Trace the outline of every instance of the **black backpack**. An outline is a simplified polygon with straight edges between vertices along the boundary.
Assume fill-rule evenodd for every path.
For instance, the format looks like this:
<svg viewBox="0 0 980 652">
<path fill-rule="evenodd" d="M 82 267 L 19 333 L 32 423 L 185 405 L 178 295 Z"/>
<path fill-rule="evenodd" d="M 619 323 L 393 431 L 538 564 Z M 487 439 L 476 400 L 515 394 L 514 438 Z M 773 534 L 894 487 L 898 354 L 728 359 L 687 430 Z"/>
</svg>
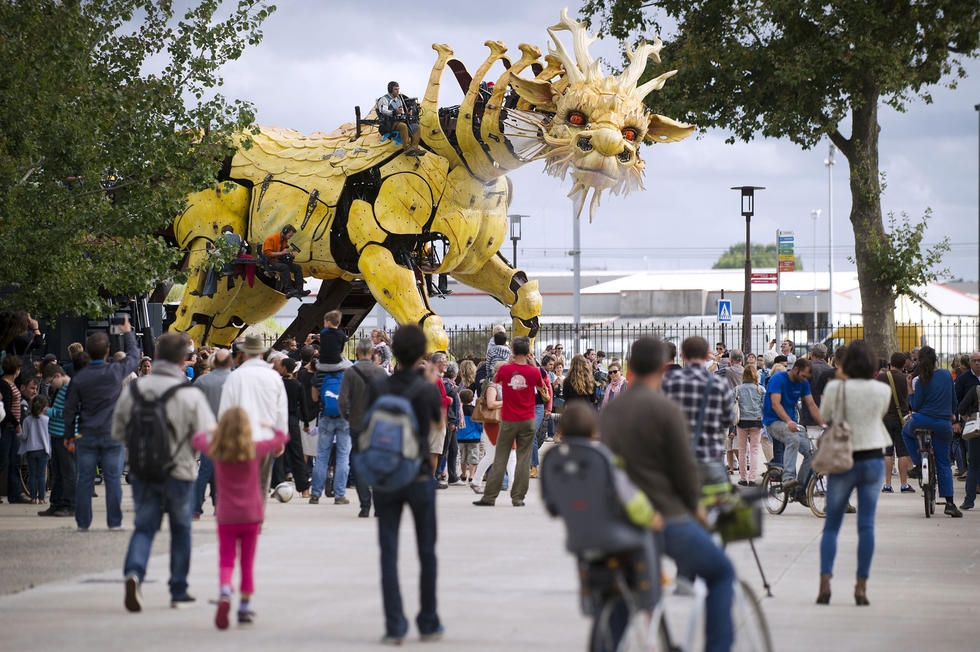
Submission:
<svg viewBox="0 0 980 652">
<path fill-rule="evenodd" d="M 163 483 L 176 465 L 171 450 L 171 441 L 174 435 L 174 429 L 167 416 L 166 409 L 167 402 L 178 390 L 191 386 L 183 383 L 172 386 L 157 398 L 148 398 L 141 394 L 136 381 L 129 383 L 132 400 L 130 418 L 127 425 L 126 438 L 130 473 L 136 478 L 144 482 Z M 185 445 L 187 437 L 179 444 Z"/>
</svg>

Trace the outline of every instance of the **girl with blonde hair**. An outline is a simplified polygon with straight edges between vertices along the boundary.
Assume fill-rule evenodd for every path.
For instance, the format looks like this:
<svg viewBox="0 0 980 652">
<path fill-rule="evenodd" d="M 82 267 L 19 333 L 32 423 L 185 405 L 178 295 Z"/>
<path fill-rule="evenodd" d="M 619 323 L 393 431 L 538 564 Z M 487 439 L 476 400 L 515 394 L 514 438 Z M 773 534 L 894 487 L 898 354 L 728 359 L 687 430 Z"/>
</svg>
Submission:
<svg viewBox="0 0 980 652">
<path fill-rule="evenodd" d="M 254 615 L 249 605 L 254 589 L 253 569 L 258 537 L 264 517 L 265 493 L 261 485 L 259 467 L 261 459 L 272 452 L 281 453 L 290 436 L 284 431 L 274 429 L 274 438 L 253 442 L 249 416 L 243 408 L 237 406 L 229 409 L 223 414 L 212 434 L 203 431 L 196 433 L 193 439 L 194 448 L 206 454 L 213 460 L 217 495 L 216 508 L 217 532 L 219 544 L 219 577 L 220 595 L 214 623 L 218 629 L 228 628 L 232 589 L 231 581 L 238 547 L 241 551 L 240 570 L 241 580 L 238 619 L 239 624 L 251 623 Z"/>
<path fill-rule="evenodd" d="M 563 384 L 563 397 L 566 405 L 572 400 L 583 400 L 596 408 L 595 382 L 590 362 L 581 353 L 572 357 L 568 373 Z"/>
</svg>

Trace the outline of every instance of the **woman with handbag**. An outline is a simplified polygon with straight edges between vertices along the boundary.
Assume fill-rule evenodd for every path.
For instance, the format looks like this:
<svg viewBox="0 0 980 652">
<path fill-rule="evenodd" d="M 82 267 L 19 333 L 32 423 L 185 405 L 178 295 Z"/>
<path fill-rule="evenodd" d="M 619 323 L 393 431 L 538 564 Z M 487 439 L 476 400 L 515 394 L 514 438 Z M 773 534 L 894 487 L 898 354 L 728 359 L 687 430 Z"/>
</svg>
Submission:
<svg viewBox="0 0 980 652">
<path fill-rule="evenodd" d="M 856 582 L 854 596 L 857 606 L 869 605 L 866 590 L 874 548 L 874 524 L 876 507 L 884 475 L 883 451 L 891 442 L 882 420 L 891 400 L 890 388 L 874 379 L 878 359 L 864 340 L 857 340 L 849 344 L 841 370 L 844 378 L 830 381 L 825 388 L 820 408 L 821 417 L 832 426 L 846 424 L 850 426 L 853 463 L 848 471 L 828 474 L 826 515 L 820 547 L 820 583 L 817 604 L 828 604 L 831 596 L 830 582 L 837 549 L 838 535 L 851 491 L 857 490 L 857 524 L 858 534 Z M 835 445 L 828 430 L 821 439 L 821 447 Z"/>
<path fill-rule="evenodd" d="M 492 381 L 497 371 L 505 362 L 500 360 L 494 366 L 493 374 L 485 381 L 474 412 L 474 421 L 478 418 L 483 425 L 484 433 L 482 440 L 484 447 L 484 455 L 479 462 L 473 477 L 470 482 L 470 488 L 477 494 L 483 493 L 483 477 L 493 462 L 495 454 L 495 448 L 500 427 L 501 409 L 503 405 L 501 387 Z M 516 467 L 516 443 L 510 454 L 507 463 L 507 477 L 513 479 Z"/>
<path fill-rule="evenodd" d="M 911 466 L 911 460 L 901 433 L 903 424 L 909 417 L 907 376 L 902 370 L 906 360 L 904 353 L 896 352 L 891 356 L 888 368 L 878 372 L 877 379 L 881 382 L 888 384 L 892 397 L 892 401 L 883 421 L 892 443 L 885 451 L 885 484 L 882 489 L 882 493 L 895 493 L 890 483 L 896 457 L 900 483 L 900 493 L 915 493 L 915 489 L 908 483 L 908 471 Z"/>
</svg>

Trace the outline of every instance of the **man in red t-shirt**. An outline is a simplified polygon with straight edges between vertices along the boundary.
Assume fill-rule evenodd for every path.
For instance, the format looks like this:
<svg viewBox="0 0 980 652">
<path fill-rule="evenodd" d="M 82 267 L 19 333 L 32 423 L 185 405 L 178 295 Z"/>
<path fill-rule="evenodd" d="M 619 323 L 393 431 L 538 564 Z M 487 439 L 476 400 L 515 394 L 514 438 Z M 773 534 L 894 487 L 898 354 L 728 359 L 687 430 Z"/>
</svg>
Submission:
<svg viewBox="0 0 980 652">
<path fill-rule="evenodd" d="M 525 506 L 524 499 L 528 490 L 531 454 L 535 432 L 535 398 L 538 386 L 547 389 L 539 368 L 529 363 L 530 341 L 528 337 L 516 337 L 513 341 L 513 355 L 510 361 L 499 368 L 493 380 L 502 387 L 501 424 L 495 451 L 494 463 L 482 498 L 473 504 L 480 506 L 493 506 L 499 493 L 510 451 L 515 440 L 517 444 L 517 458 L 515 476 L 511 481 L 511 500 L 515 507 Z"/>
</svg>

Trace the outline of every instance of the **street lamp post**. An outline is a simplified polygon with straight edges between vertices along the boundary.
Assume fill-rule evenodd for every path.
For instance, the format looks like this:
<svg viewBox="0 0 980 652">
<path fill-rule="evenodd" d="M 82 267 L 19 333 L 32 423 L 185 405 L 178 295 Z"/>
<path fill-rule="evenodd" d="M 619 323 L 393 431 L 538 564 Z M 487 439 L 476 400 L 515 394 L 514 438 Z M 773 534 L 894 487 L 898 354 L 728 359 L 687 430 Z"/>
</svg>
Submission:
<svg viewBox="0 0 980 652">
<path fill-rule="evenodd" d="M 811 211 L 811 216 L 813 220 L 812 237 L 812 246 L 813 286 L 813 329 L 814 327 L 813 341 L 819 341 L 818 322 L 818 293 L 816 257 L 816 226 L 821 213 L 821 209 L 815 209 Z"/>
<path fill-rule="evenodd" d="M 835 162 L 834 159 L 835 145 L 831 144 L 829 146 L 828 158 L 823 161 L 828 171 L 828 210 L 829 248 L 829 263 L 828 267 L 829 271 L 828 288 L 828 325 L 832 333 L 834 326 L 834 238 L 833 215 L 833 182 L 832 169 Z"/>
<path fill-rule="evenodd" d="M 741 213 L 745 218 L 746 235 L 745 240 L 745 256 L 744 279 L 742 338 L 742 350 L 746 352 L 751 351 L 751 334 L 752 302 L 751 285 L 750 222 L 754 212 L 754 194 L 756 190 L 763 190 L 765 187 L 742 186 L 730 188 L 734 190 L 739 190 L 741 194 Z"/>
<path fill-rule="evenodd" d="M 517 249 L 518 243 L 521 239 L 521 220 L 529 216 L 520 214 L 510 214 L 508 217 L 510 221 L 510 239 L 512 240 L 513 248 L 513 259 L 512 263 L 515 269 L 518 267 L 517 256 Z"/>
<path fill-rule="evenodd" d="M 977 343 L 975 350 L 980 348 L 980 255 L 978 255 L 978 324 Z M 980 163 L 978 163 L 978 241 L 980 241 Z M 978 113 L 978 124 L 980 124 L 980 104 L 976 104 L 974 108 Z M 978 130 L 978 161 L 980 161 L 980 130 Z"/>
</svg>

